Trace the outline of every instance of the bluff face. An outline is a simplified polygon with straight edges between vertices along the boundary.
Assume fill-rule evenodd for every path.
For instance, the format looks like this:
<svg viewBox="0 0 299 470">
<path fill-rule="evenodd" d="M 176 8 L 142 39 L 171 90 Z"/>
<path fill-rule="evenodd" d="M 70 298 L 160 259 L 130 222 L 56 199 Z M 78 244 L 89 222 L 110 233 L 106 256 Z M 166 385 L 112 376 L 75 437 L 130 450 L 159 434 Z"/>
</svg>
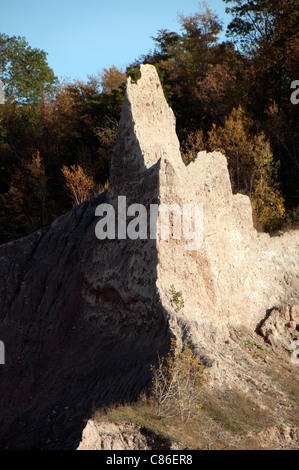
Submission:
<svg viewBox="0 0 299 470">
<path fill-rule="evenodd" d="M 253 226 L 250 201 L 245 195 L 232 194 L 226 159 L 221 153 L 200 152 L 194 161 L 186 167 L 182 162 L 173 113 L 166 102 L 155 68 L 144 64 L 137 84 L 128 80 L 111 169 L 110 186 L 107 192 L 78 206 L 48 227 L 25 238 L 0 247 L 0 339 L 5 343 L 5 364 L 0 366 L 0 447 L 10 449 L 77 449 L 85 423 L 94 408 L 136 398 L 150 383 L 150 365 L 168 350 L 169 340 L 174 335 L 180 342 L 193 348 L 210 368 L 213 386 L 229 386 L 229 380 L 242 380 L 242 372 L 227 359 L 225 342 L 233 328 L 243 326 L 254 330 L 270 308 L 287 301 L 292 305 L 294 293 L 299 290 L 299 265 L 298 232 L 290 232 L 274 238 L 256 232 Z M 164 240 L 159 234 L 154 238 L 135 239 L 118 237 L 117 227 L 115 239 L 97 239 L 95 232 L 97 222 L 96 209 L 100 204 L 109 204 L 114 208 L 117 219 L 123 215 L 118 206 L 118 196 L 126 196 L 126 205 L 141 204 L 150 213 L 150 205 L 201 205 L 203 209 L 203 236 L 201 246 L 194 250 L 187 249 L 184 237 Z M 170 292 L 171 286 L 182 293 L 184 307 L 178 311 Z M 233 369 L 228 379 L 227 368 Z"/>
</svg>

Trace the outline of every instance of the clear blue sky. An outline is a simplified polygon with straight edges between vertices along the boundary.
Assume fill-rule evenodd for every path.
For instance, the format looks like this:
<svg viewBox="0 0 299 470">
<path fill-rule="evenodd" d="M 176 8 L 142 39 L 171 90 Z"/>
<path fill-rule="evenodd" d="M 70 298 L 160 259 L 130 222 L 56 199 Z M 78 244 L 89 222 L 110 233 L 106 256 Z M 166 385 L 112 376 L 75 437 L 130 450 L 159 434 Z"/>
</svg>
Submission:
<svg viewBox="0 0 299 470">
<path fill-rule="evenodd" d="M 87 80 L 87 75 L 94 75 L 114 65 L 124 70 L 127 65 L 142 54 L 146 54 L 154 45 L 151 36 L 155 36 L 159 29 L 167 29 L 180 32 L 180 25 L 177 19 L 177 14 L 182 13 L 187 16 L 198 11 L 200 0 L 0 0 L 0 32 L 8 35 L 25 36 L 31 47 L 36 47 L 48 53 L 47 59 L 56 76 L 61 79 L 64 75 L 72 80 L 76 79 Z M 206 2 L 209 7 L 218 14 L 220 19 L 224 20 L 224 32 L 229 19 L 225 12 L 226 4 L 221 0 L 211 0 Z M 225 40 L 224 33 L 221 39 Z"/>
</svg>

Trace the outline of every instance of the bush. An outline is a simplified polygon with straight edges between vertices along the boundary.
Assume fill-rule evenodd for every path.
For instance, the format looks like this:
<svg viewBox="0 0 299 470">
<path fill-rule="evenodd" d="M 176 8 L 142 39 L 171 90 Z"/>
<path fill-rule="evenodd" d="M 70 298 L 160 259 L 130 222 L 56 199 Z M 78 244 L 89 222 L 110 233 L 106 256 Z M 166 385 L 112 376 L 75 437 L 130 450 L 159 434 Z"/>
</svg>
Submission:
<svg viewBox="0 0 299 470">
<path fill-rule="evenodd" d="M 171 295 L 171 303 L 174 307 L 176 313 L 180 311 L 183 307 L 184 309 L 184 303 L 183 296 L 181 291 L 176 291 L 174 285 L 171 285 L 169 292 Z"/>
<path fill-rule="evenodd" d="M 169 418 L 179 415 L 182 421 L 188 419 L 196 414 L 201 407 L 199 400 L 202 390 L 202 386 L 206 379 L 204 375 L 204 366 L 198 362 L 196 354 L 195 356 L 189 347 L 183 351 L 177 346 L 176 340 L 172 339 L 170 351 L 166 357 L 159 360 L 158 366 L 150 366 L 153 374 L 152 385 L 152 396 L 157 407 L 157 415 L 161 418 Z"/>
</svg>

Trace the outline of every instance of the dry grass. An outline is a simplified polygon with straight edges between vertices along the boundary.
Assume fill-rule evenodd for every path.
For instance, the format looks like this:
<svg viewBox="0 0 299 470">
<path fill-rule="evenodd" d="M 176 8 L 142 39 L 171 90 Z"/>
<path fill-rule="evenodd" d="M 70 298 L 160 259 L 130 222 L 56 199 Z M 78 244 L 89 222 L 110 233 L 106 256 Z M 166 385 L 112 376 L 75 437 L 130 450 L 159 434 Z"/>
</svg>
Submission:
<svg viewBox="0 0 299 470">
<path fill-rule="evenodd" d="M 244 350 L 245 356 L 249 354 L 256 364 L 256 370 L 253 364 L 252 376 L 257 378 L 251 382 L 251 390 L 258 394 L 260 406 L 255 398 L 255 394 L 238 389 L 216 393 L 207 385 L 202 396 L 201 402 L 202 406 L 198 413 L 187 421 L 182 422 L 179 417 L 175 418 L 161 419 L 157 417 L 156 408 L 144 395 L 137 403 L 118 406 L 103 411 L 95 411 L 94 420 L 118 423 L 128 422 L 137 424 L 143 432 L 157 436 L 161 441 L 162 448 L 167 449 L 172 443 L 182 449 L 240 449 L 251 450 L 269 448 L 274 448 L 280 444 L 265 442 L 261 436 L 265 436 L 264 431 L 282 424 L 291 427 L 299 427 L 299 392 L 298 369 L 291 364 L 285 359 L 276 355 L 274 351 L 257 338 L 250 337 L 244 333 L 239 339 L 239 344 Z M 265 388 L 261 389 L 261 385 L 267 377 Z M 261 381 L 261 373 L 264 377 Z"/>
<path fill-rule="evenodd" d="M 280 389 L 284 394 L 285 399 L 280 399 L 280 404 L 284 418 L 284 421 L 290 425 L 299 427 L 299 384 L 298 365 L 297 368 L 282 360 L 277 360 L 272 362 L 268 369 L 267 373 L 272 380 Z"/>
<path fill-rule="evenodd" d="M 248 397 L 235 392 L 225 399 L 210 396 L 206 396 L 202 408 L 195 417 L 183 422 L 178 418 L 158 419 L 155 408 L 150 403 L 143 400 L 134 404 L 118 406 L 104 411 L 95 411 L 93 419 L 98 422 L 112 422 L 118 424 L 128 422 L 136 424 L 146 433 L 151 433 L 159 437 L 164 444 L 173 443 L 181 448 L 200 450 L 243 449 L 251 449 L 258 448 L 258 444 L 251 439 L 246 439 L 246 433 L 253 430 L 258 431 L 274 424 L 266 412 L 257 408 L 254 402 Z"/>
</svg>

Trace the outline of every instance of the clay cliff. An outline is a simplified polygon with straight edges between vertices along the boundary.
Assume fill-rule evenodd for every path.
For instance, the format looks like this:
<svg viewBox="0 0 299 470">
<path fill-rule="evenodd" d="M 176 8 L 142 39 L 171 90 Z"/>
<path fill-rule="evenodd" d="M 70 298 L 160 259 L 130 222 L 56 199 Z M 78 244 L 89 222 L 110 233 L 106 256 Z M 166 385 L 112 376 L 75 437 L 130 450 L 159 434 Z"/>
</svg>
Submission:
<svg viewBox="0 0 299 470">
<path fill-rule="evenodd" d="M 182 162 L 173 113 L 167 104 L 155 67 L 142 65 L 140 78 L 135 84 L 128 80 L 111 169 L 110 186 L 107 192 L 78 206 L 46 228 L 27 237 L 0 247 L 0 339 L 5 343 L 5 364 L 0 366 L 1 397 L 0 402 L 0 447 L 8 449 L 77 449 L 86 421 L 95 409 L 118 402 L 134 400 L 150 381 L 150 365 L 166 352 L 172 336 L 193 348 L 210 370 L 213 387 L 228 387 L 233 383 L 245 384 L 246 370 L 234 362 L 232 350 L 228 353 L 227 340 L 235 329 L 241 326 L 254 330 L 275 306 L 287 302 L 294 330 L 299 322 L 295 293 L 299 291 L 299 233 L 295 231 L 276 237 L 258 233 L 253 226 L 250 200 L 246 196 L 232 193 L 225 155 L 202 152 L 187 167 Z M 126 207 L 138 204 L 144 206 L 148 218 L 152 206 L 202 207 L 201 236 L 195 250 L 183 236 L 174 238 L 170 227 L 170 239 L 161 238 L 161 219 L 156 220 L 156 237 L 150 237 L 150 223 L 141 237 L 124 237 L 121 228 L 135 217 L 119 206 L 119 196 L 125 197 Z M 109 204 L 115 211 L 115 238 L 98 239 L 95 228 L 99 221 L 98 210 L 104 204 Z M 181 309 L 176 308 L 170 293 L 171 286 L 181 293 L 185 303 Z"/>
</svg>

